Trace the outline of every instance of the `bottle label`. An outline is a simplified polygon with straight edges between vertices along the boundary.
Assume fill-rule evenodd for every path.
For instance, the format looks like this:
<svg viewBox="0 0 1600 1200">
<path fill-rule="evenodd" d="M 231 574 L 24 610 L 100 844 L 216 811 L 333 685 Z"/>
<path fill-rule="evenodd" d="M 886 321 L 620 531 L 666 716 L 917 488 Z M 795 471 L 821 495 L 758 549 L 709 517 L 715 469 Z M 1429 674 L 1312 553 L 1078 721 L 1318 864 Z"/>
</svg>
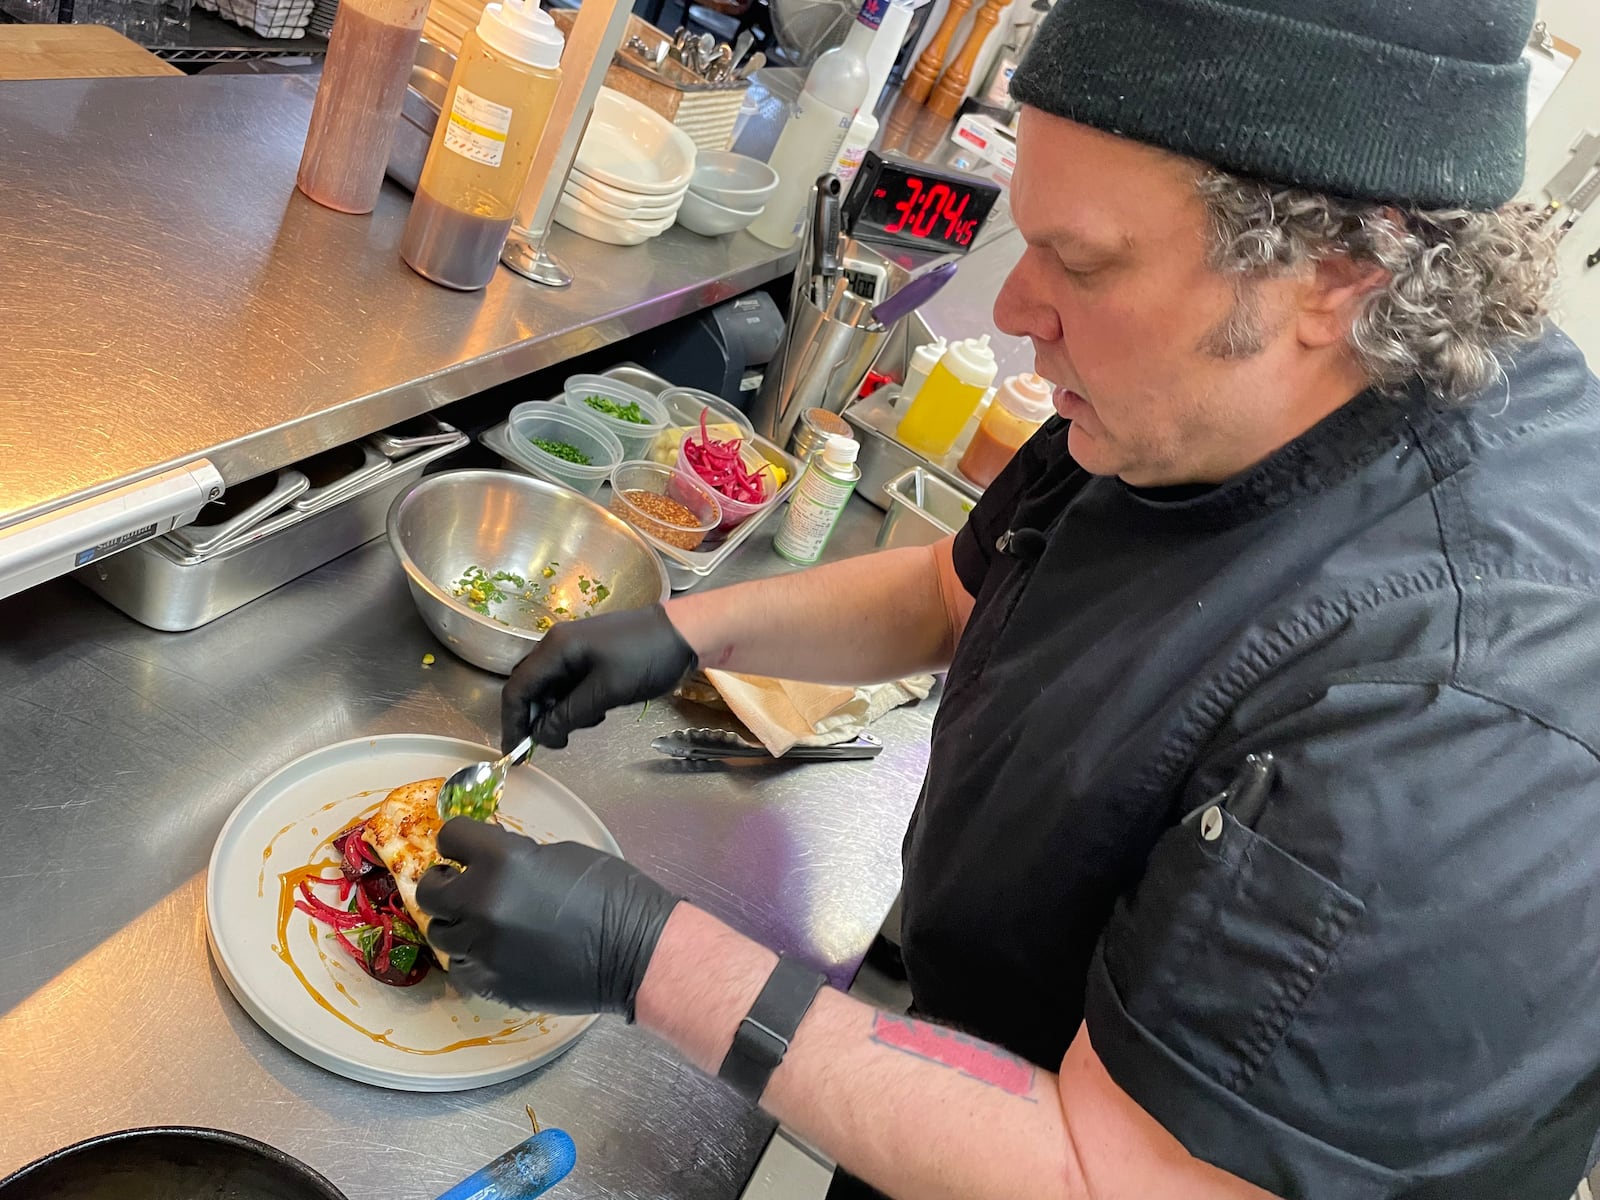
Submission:
<svg viewBox="0 0 1600 1200">
<path fill-rule="evenodd" d="M 773 544 L 777 553 L 793 562 L 810 564 L 819 558 L 855 486 L 855 479 L 841 480 L 826 474 L 815 461 L 807 469 L 797 487 Z"/>
<path fill-rule="evenodd" d="M 835 162 L 833 172 L 839 178 L 841 185 L 847 189 L 859 171 L 869 144 L 852 145 L 847 142 L 840 152 Z"/>
<path fill-rule="evenodd" d="M 879 28 L 883 18 L 890 6 L 889 0 L 863 0 L 857 19 L 862 24 L 874 30 Z"/>
<path fill-rule="evenodd" d="M 446 148 L 476 163 L 490 167 L 499 167 L 503 157 L 513 110 L 479 96 L 463 87 L 457 87 L 444 140 Z"/>
</svg>

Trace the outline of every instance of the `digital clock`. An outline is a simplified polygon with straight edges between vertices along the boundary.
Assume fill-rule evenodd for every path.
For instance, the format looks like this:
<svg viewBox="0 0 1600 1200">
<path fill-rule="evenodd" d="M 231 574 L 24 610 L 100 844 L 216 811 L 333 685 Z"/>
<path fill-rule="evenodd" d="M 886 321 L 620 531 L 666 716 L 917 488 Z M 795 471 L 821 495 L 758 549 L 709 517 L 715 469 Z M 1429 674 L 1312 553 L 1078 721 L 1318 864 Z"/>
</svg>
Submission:
<svg viewBox="0 0 1600 1200">
<path fill-rule="evenodd" d="M 961 254 L 970 249 L 1000 194 L 999 185 L 954 171 L 932 169 L 867 152 L 842 208 L 843 226 L 858 241 Z"/>
</svg>

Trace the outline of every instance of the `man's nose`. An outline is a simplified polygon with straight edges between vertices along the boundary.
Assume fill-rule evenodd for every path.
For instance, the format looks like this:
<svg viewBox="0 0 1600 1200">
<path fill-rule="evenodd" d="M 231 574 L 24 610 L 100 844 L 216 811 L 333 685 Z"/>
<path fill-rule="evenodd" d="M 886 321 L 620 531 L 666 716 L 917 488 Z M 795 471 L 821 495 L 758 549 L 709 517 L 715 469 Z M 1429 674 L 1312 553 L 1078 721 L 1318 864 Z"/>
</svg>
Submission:
<svg viewBox="0 0 1600 1200">
<path fill-rule="evenodd" d="M 993 317 L 996 328 L 1007 334 L 1047 342 L 1059 340 L 1061 333 L 1059 319 L 1042 285 L 1042 273 L 1036 250 L 1030 247 L 1021 256 L 1008 275 L 995 299 Z"/>
</svg>

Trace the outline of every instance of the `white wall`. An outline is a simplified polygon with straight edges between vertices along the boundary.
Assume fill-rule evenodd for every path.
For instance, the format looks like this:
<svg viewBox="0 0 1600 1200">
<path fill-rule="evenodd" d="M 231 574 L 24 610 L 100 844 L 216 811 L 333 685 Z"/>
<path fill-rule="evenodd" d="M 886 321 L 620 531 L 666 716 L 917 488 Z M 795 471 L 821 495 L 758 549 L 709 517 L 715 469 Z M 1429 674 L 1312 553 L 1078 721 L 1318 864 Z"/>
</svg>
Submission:
<svg viewBox="0 0 1600 1200">
<path fill-rule="evenodd" d="M 1582 52 L 1575 66 L 1556 90 L 1530 131 L 1526 196 L 1542 202 L 1541 188 L 1568 160 L 1572 142 L 1585 129 L 1600 133 L 1600 4 L 1595 0 L 1540 0 L 1539 9 L 1552 34 L 1576 45 Z M 1563 274 L 1558 321 L 1583 347 L 1593 367 L 1600 368 L 1600 267 L 1586 268 L 1585 259 L 1600 248 L 1600 204 L 1588 211 L 1565 238 L 1559 255 Z"/>
</svg>

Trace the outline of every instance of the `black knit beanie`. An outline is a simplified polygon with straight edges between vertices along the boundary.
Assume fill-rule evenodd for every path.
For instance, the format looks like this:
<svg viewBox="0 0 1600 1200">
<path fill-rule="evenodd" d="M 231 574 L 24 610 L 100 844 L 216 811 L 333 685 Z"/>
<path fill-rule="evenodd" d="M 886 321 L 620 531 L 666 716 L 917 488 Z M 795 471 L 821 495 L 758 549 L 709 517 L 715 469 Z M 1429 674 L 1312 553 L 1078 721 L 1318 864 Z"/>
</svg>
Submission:
<svg viewBox="0 0 1600 1200">
<path fill-rule="evenodd" d="M 1233 172 L 1334 194 L 1429 207 L 1494 208 L 1513 198 L 1523 183 L 1528 70 L 1521 58 L 1534 20 L 1535 0 L 1057 0 L 1011 83 L 1015 100 L 1074 121 L 1189 156 Z"/>
</svg>

